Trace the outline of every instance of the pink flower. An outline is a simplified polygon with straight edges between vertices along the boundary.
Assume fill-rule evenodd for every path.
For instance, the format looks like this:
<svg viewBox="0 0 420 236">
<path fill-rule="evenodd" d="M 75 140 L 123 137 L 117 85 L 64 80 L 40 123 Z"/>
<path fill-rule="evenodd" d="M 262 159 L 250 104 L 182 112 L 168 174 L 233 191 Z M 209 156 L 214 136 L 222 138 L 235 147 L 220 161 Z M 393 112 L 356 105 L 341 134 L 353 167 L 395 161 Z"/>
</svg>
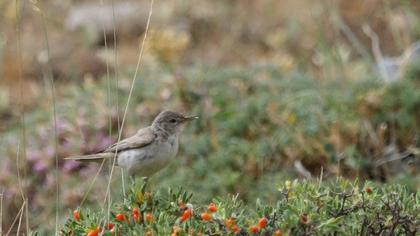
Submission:
<svg viewBox="0 0 420 236">
<path fill-rule="evenodd" d="M 72 172 L 72 171 L 77 169 L 80 168 L 81 165 L 80 162 L 72 161 L 65 161 L 63 167 L 63 171 L 67 173 Z"/>
<path fill-rule="evenodd" d="M 48 164 L 44 162 L 42 160 L 35 162 L 35 164 L 33 165 L 33 169 L 37 174 L 41 174 L 45 173 L 48 169 Z"/>
</svg>

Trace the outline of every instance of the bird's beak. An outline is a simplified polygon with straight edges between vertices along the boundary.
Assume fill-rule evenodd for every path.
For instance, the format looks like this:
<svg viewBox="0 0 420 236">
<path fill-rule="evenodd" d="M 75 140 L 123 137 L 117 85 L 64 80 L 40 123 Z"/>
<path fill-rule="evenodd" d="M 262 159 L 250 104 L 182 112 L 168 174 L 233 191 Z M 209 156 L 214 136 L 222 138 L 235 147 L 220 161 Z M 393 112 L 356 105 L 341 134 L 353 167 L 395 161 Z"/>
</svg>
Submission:
<svg viewBox="0 0 420 236">
<path fill-rule="evenodd" d="M 188 116 L 184 117 L 183 123 L 184 122 L 195 120 L 199 118 L 198 116 Z"/>
</svg>

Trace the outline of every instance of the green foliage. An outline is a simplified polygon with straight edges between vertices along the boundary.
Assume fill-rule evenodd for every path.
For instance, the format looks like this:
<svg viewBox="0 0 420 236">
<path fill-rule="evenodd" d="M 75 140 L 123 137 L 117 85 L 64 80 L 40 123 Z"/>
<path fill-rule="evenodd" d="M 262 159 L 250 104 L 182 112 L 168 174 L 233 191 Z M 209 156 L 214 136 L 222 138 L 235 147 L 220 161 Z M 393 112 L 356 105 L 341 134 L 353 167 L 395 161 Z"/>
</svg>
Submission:
<svg viewBox="0 0 420 236">
<path fill-rule="evenodd" d="M 319 1 L 251 1 L 248 5 L 240 1 L 204 1 L 199 4 L 191 0 L 174 0 L 155 4 L 145 48 L 123 131 L 124 137 L 134 134 L 138 128 L 148 125 L 153 117 L 164 108 L 201 116 L 200 120 L 189 125 L 181 138 L 180 152 L 172 165 L 153 177 L 150 182 L 160 194 L 155 198 L 161 203 L 143 204 L 145 208 L 169 201 L 164 190 L 171 186 L 182 186 L 188 193 L 194 193 L 195 206 L 211 201 L 214 197 L 237 193 L 243 205 L 249 206 L 258 199 L 266 205 L 272 205 L 284 198 L 272 184 L 304 175 L 313 179 L 322 174 L 326 180 L 339 176 L 407 185 L 407 192 L 415 192 L 420 186 L 419 164 L 420 146 L 420 62 L 402 63 L 402 79 L 388 85 L 374 74 L 375 63 L 371 54 L 371 43 L 361 31 L 368 24 L 377 35 L 384 58 L 401 55 L 409 45 L 420 38 L 419 1 L 384 1 L 380 4 L 361 4 L 357 1 L 337 1 L 329 5 Z M 112 40 L 113 31 L 106 32 L 108 50 L 104 47 L 103 28 L 111 29 L 115 27 L 97 22 L 97 31 L 73 32 L 69 34 L 65 17 L 74 9 L 85 7 L 84 1 L 65 1 L 61 4 L 48 0 L 43 3 L 46 27 L 39 22 L 39 14 L 25 14 L 21 22 L 14 14 L 20 12 L 15 4 L 22 1 L 0 1 L 0 23 L 4 32 L 0 36 L 0 144 L 0 151 L 5 157 L 0 166 L 0 193 L 4 193 L 2 229 L 9 228 L 22 204 L 19 179 L 28 198 L 29 227 L 38 230 L 39 235 L 52 235 L 55 227 L 55 211 L 63 212 L 81 205 L 96 209 L 103 200 L 108 182 L 108 170 L 104 170 L 95 178 L 99 165 L 63 161 L 62 157 L 98 152 L 116 140 L 135 69 L 139 43 L 145 22 L 133 20 L 125 14 L 120 14 L 116 3 L 117 41 Z M 318 216 L 307 213 L 315 228 L 343 227 L 344 217 Z M 57 141 L 54 136 L 50 87 L 42 81 L 50 69 L 54 75 L 56 89 Z M 99 213 L 82 209 L 83 216 L 92 220 L 90 226 L 83 220 L 83 227 L 71 228 L 84 235 L 87 229 L 105 221 Z M 240 219 L 241 228 L 246 231 L 262 215 L 252 207 L 246 207 L 243 213 L 250 221 Z M 45 27 L 49 36 L 51 55 L 46 65 L 44 35 L 30 32 L 43 32 Z M 239 209 L 228 199 L 219 199 L 218 208 Z M 121 172 L 117 168 L 111 182 L 111 186 L 119 186 Z M 172 213 L 158 223 L 173 222 L 180 212 Z M 298 235 L 304 228 L 289 226 L 284 231 Z M 127 211 L 133 206 L 122 203 L 112 211 Z M 59 179 L 55 177 L 55 156 L 59 157 Z M 25 114 L 25 130 L 21 125 L 21 103 Z M 59 209 L 51 207 L 57 195 L 60 201 Z M 21 98 L 19 80 L 22 75 L 24 84 Z M 94 12 L 84 11 L 89 22 Z M 135 18 L 147 19 L 140 10 Z M 208 229 L 220 230 L 207 221 Z M 22 55 L 17 50 L 19 40 L 22 44 Z M 368 225 L 376 217 L 366 217 Z M 303 168 L 297 170 L 296 163 L 301 163 Z M 19 21 L 24 26 L 19 34 Z M 274 212 L 268 209 L 267 218 Z M 58 140 L 58 151 L 53 149 Z M 56 183 L 61 186 L 57 194 Z M 297 213 L 291 222 L 296 222 Z"/>
<path fill-rule="evenodd" d="M 109 216 L 100 212 L 93 212 L 88 209 L 79 209 L 81 215 L 80 220 L 70 217 L 61 233 L 63 235 L 84 235 L 90 230 L 99 227 L 104 235 L 231 235 L 235 233 L 239 235 L 275 235 L 280 232 L 285 235 L 416 235 L 419 231 L 419 192 L 411 193 L 403 186 L 393 185 L 378 186 L 369 182 L 361 185 L 357 182 L 351 182 L 339 179 L 330 183 L 287 181 L 279 187 L 275 196 L 276 202 L 270 205 L 258 199 L 255 204 L 245 205 L 237 196 L 218 198 L 213 200 L 215 207 L 211 209 L 205 205 L 196 204 L 192 195 L 181 189 L 175 191 L 170 189 L 166 192 L 151 192 L 145 189 L 146 185 L 133 184 L 128 197 L 121 202 L 115 203 Z M 250 230 L 253 225 L 258 229 L 258 233 L 254 234 Z M 136 219 L 133 212 L 138 210 L 141 217 Z M 119 220 L 116 214 L 124 214 L 124 220 Z M 184 212 L 189 210 L 193 213 L 186 217 Z M 262 219 L 266 219 L 266 224 L 258 222 Z M 203 219 L 203 213 L 211 216 Z M 112 230 L 107 226 L 112 223 Z M 148 219 L 147 214 L 152 214 Z"/>
<path fill-rule="evenodd" d="M 294 161 L 300 161 L 312 176 L 319 176 L 322 170 L 325 176 L 342 176 L 362 179 L 385 179 L 393 183 L 404 183 L 413 192 L 420 184 L 418 173 L 403 162 L 389 162 L 390 166 L 378 166 L 377 162 L 382 159 L 391 145 L 397 153 L 413 153 L 414 160 L 418 159 L 419 108 L 420 100 L 418 84 L 409 79 L 390 84 L 384 84 L 379 80 L 362 78 L 358 81 L 317 81 L 299 72 L 286 73 L 271 65 L 261 65 L 247 68 L 195 68 L 184 71 L 180 80 L 167 86 L 162 79 L 172 75 L 158 70 L 149 69 L 142 79 L 137 81 L 135 94 L 130 104 L 124 136 L 132 135 L 138 128 L 148 124 L 156 113 L 165 108 L 184 110 L 189 114 L 197 115 L 201 118 L 188 126 L 181 138 L 180 152 L 173 164 L 153 177 L 150 181 L 157 190 L 180 185 L 194 194 L 197 203 L 208 202 L 216 196 L 239 193 L 240 198 L 246 203 L 254 202 L 257 198 L 267 202 L 275 202 L 277 198 L 272 183 L 278 183 L 287 178 L 299 177 L 300 173 L 294 168 Z M 107 82 L 104 78 L 94 84 L 88 81 L 66 88 L 57 102 L 58 116 L 59 157 L 99 151 L 117 139 L 117 113 L 110 111 L 106 96 Z M 42 191 L 34 187 L 28 187 L 34 194 L 34 205 L 47 209 L 42 217 L 32 220 L 35 225 L 45 225 L 44 218 L 53 219 L 54 211 L 50 206 L 55 184 L 53 175 L 54 161 L 52 130 L 48 115 L 41 110 L 26 115 L 27 123 L 38 124 L 27 128 L 28 141 L 27 152 L 29 157 L 28 165 L 21 167 L 22 172 L 26 169 L 34 175 L 28 176 L 28 186 L 45 186 Z M 108 178 L 97 178 L 90 193 L 87 189 L 98 168 L 95 164 L 89 165 L 60 161 L 62 192 L 62 210 L 78 206 L 87 193 L 86 204 L 94 206 L 102 200 Z M 5 144 L 0 149 L 10 157 L 0 168 L 5 173 L 0 181 L 3 185 L 17 193 L 15 169 L 16 144 L 14 140 L 16 130 L 4 133 Z M 119 172 L 117 168 L 112 184 L 118 184 Z M 6 202 L 18 210 L 19 202 L 17 197 L 15 202 Z M 52 228 L 54 223 L 51 219 L 45 228 Z M 120 97 L 120 108 L 124 106 L 125 98 Z M 169 86 L 172 92 L 162 97 Z M 79 185 L 87 179 L 89 184 Z M 125 95 L 128 88 L 122 88 Z"/>
</svg>

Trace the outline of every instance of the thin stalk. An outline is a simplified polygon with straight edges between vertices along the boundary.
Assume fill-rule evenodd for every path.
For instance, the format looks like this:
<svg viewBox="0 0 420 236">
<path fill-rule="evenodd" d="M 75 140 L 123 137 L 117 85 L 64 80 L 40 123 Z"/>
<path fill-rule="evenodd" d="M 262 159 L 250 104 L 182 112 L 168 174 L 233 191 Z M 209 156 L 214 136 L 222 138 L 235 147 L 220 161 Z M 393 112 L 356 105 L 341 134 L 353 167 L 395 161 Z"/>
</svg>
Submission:
<svg viewBox="0 0 420 236">
<path fill-rule="evenodd" d="M 4 193 L 2 190 L 2 193 L 0 195 L 0 235 L 3 235 L 3 226 L 2 228 L 3 224 L 3 199 Z"/>
<path fill-rule="evenodd" d="M 39 10 L 42 22 L 42 27 L 45 41 L 45 45 L 47 53 L 47 72 L 45 76 L 49 77 L 51 102 L 53 114 L 53 132 L 54 142 L 55 174 L 54 172 L 56 181 L 55 188 L 56 192 L 55 207 L 55 235 L 58 235 L 59 229 L 59 217 L 60 199 L 59 170 L 58 150 L 57 125 L 56 99 L 55 85 L 52 71 L 52 67 L 50 57 L 50 49 L 47 29 L 45 17 L 44 13 L 39 6 Z"/>
<path fill-rule="evenodd" d="M 127 101 L 124 112 L 123 118 L 121 123 L 121 127 L 119 131 L 118 139 L 117 143 L 121 140 L 122 132 L 124 126 L 127 113 L 135 83 L 140 67 L 140 63 L 143 56 L 145 42 L 147 38 L 147 35 L 149 30 L 150 22 L 153 11 L 153 6 L 154 0 L 151 0 L 148 18 L 147 21 L 146 28 L 141 46 L 140 51 L 138 58 L 135 72 L 132 80 L 130 89 Z M 110 192 L 110 186 L 114 169 L 117 155 L 118 151 L 117 147 L 114 154 L 113 162 L 108 183 L 105 199 Z"/>
<path fill-rule="evenodd" d="M 26 204 L 24 203 L 26 202 L 23 202 L 21 207 L 17 214 L 16 215 L 10 227 L 5 236 L 8 236 L 11 232 L 15 224 L 18 219 L 23 214 L 23 210 Z"/>
<path fill-rule="evenodd" d="M 20 99 L 19 104 L 20 112 L 19 117 L 20 115 L 21 136 L 20 141 L 22 144 L 22 157 L 26 162 L 26 131 L 25 116 L 23 92 L 23 85 L 24 81 L 23 77 L 22 60 L 21 35 L 21 12 L 23 12 L 24 2 L 23 2 L 21 11 L 19 10 L 20 6 L 19 1 L 17 0 L 15 2 L 16 26 L 17 43 L 18 66 L 19 87 Z M 18 154 L 16 158 L 17 166 L 18 182 L 19 190 L 21 194 L 22 200 L 25 202 L 27 198 L 25 196 L 25 192 L 24 188 L 22 184 L 22 180 L 20 172 L 20 155 Z M 28 204 L 25 204 L 26 208 L 25 214 L 26 230 L 27 236 L 29 233 L 29 227 Z M 23 179 L 25 179 L 27 175 L 27 166 L 25 161 L 24 166 L 23 173 Z"/>
</svg>

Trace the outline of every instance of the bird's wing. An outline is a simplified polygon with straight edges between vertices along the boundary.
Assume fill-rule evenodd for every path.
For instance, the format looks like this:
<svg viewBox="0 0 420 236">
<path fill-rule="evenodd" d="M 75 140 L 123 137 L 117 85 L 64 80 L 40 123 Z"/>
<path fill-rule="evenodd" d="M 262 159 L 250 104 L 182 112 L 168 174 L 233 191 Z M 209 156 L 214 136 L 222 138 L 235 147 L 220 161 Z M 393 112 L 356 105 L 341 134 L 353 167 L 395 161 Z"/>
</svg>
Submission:
<svg viewBox="0 0 420 236">
<path fill-rule="evenodd" d="M 135 135 L 128 138 L 122 140 L 110 146 L 102 152 L 114 152 L 117 150 L 118 152 L 131 149 L 141 148 L 146 146 L 150 144 L 155 140 L 156 136 L 152 129 L 149 127 L 145 127 L 147 128 L 140 129 Z"/>
</svg>

